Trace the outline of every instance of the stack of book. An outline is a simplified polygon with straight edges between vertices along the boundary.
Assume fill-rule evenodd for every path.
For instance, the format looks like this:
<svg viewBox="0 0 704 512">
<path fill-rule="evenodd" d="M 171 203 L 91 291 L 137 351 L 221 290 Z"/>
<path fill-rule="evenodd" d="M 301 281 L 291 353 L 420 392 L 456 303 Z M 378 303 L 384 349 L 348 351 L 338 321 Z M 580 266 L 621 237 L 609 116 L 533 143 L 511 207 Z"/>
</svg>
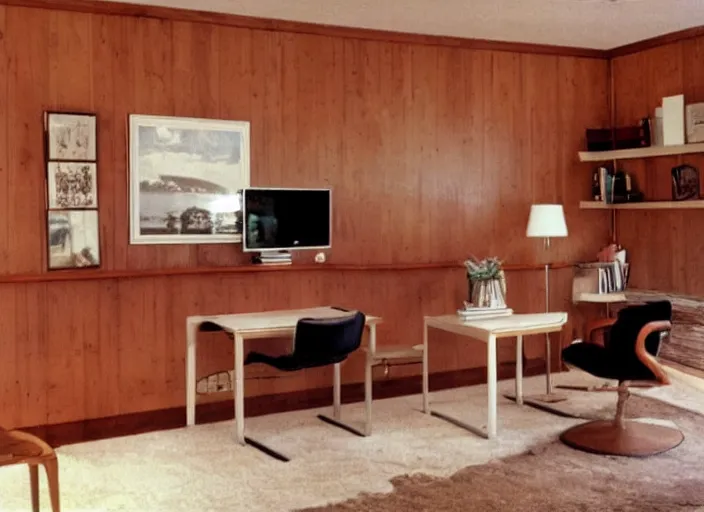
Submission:
<svg viewBox="0 0 704 512">
<path fill-rule="evenodd" d="M 488 308 L 490 307 L 483 308 L 466 306 L 462 309 L 458 309 L 457 314 L 463 321 L 470 321 L 495 318 L 513 315 L 513 310 L 507 307 L 497 308 Z"/>
<path fill-rule="evenodd" d="M 263 252 L 258 255 L 253 257 L 253 263 L 263 265 L 291 265 L 292 263 L 291 253 L 286 251 L 279 252 L 277 251 L 270 252 Z"/>
<path fill-rule="evenodd" d="M 597 262 L 580 264 L 576 266 L 573 281 L 573 300 L 577 301 L 584 300 L 585 296 L 620 293 L 625 291 L 627 287 L 629 275 L 629 264 L 618 260 L 608 262 Z"/>
</svg>

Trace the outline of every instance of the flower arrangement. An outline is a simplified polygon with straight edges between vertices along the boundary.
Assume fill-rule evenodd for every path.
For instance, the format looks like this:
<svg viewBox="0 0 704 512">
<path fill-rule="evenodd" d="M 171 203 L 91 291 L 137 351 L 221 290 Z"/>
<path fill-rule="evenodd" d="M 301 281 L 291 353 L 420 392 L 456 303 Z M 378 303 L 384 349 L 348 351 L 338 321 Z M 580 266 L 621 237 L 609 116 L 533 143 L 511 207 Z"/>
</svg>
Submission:
<svg viewBox="0 0 704 512">
<path fill-rule="evenodd" d="M 469 304 L 474 307 L 506 308 L 506 282 L 501 260 L 496 257 L 492 257 L 479 260 L 473 256 L 464 262 L 467 272 L 467 277 L 469 281 Z"/>
<path fill-rule="evenodd" d="M 464 262 L 469 279 L 474 282 L 479 281 L 484 281 L 494 279 L 500 279 L 502 276 L 502 261 L 497 257 L 486 258 L 482 260 L 478 260 L 473 256 Z"/>
</svg>

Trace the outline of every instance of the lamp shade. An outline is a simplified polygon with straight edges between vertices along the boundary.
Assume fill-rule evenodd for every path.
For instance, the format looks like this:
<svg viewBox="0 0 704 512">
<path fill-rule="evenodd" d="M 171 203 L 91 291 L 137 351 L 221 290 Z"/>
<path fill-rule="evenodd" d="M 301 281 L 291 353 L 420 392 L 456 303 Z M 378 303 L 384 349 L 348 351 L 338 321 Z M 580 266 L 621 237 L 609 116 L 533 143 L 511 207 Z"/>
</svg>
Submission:
<svg viewBox="0 0 704 512">
<path fill-rule="evenodd" d="M 527 237 L 542 237 L 546 238 L 555 237 L 566 237 L 568 233 L 562 204 L 534 204 L 531 208 L 526 234 Z"/>
</svg>

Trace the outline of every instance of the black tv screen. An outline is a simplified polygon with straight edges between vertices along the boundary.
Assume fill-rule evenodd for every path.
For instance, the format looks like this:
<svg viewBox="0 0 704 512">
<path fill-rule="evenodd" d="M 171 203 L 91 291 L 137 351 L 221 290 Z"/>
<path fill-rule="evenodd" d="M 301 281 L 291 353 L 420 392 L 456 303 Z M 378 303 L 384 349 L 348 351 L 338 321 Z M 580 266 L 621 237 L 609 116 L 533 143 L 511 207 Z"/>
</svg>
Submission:
<svg viewBox="0 0 704 512">
<path fill-rule="evenodd" d="M 331 190 L 327 189 L 246 188 L 243 192 L 243 251 L 258 251 L 327 248 L 331 247 Z"/>
</svg>

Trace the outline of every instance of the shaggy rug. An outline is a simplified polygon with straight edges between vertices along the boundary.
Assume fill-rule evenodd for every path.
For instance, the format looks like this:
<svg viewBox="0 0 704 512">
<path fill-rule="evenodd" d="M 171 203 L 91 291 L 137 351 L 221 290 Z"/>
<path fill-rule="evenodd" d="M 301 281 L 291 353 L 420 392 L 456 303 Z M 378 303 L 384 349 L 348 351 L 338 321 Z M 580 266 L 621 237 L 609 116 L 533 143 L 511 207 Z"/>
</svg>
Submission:
<svg viewBox="0 0 704 512">
<path fill-rule="evenodd" d="M 394 490 L 391 494 L 369 494 L 334 505 L 304 509 L 308 512 L 366 511 L 385 512 L 408 511 L 511 511 L 516 510 L 535 511 L 585 512 L 589 511 L 652 512 L 704 510 L 704 417 L 651 398 L 632 396 L 627 405 L 627 416 L 632 417 L 662 419 L 675 423 L 685 434 L 685 441 L 678 447 L 664 454 L 646 458 L 631 458 L 594 455 L 571 449 L 558 440 L 532 449 L 520 455 L 461 470 L 449 478 L 436 478 L 421 474 L 401 476 L 393 480 Z M 599 417 L 610 417 L 613 413 L 613 407 L 598 411 Z"/>
</svg>

